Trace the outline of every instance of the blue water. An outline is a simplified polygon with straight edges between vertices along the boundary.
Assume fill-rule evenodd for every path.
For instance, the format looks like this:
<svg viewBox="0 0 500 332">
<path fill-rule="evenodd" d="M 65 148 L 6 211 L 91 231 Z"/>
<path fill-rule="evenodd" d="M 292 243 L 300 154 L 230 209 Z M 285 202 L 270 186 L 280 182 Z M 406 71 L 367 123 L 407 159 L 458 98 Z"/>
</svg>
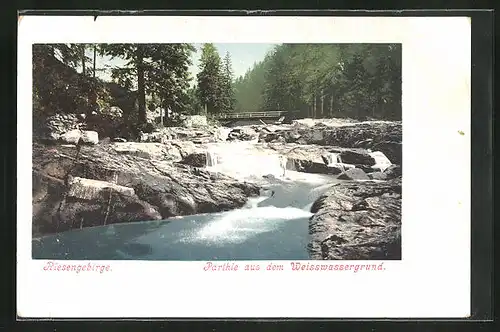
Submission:
<svg viewBox="0 0 500 332">
<path fill-rule="evenodd" d="M 310 206 L 316 197 L 329 187 L 324 185 L 330 178 L 316 178 L 317 182 L 284 181 L 274 178 L 270 178 L 263 197 L 252 199 L 244 208 L 226 212 L 173 218 L 168 220 L 109 225 L 70 231 L 34 239 L 32 243 L 33 259 L 102 260 L 277 260 L 309 259 L 307 248 L 309 241 L 308 222 L 312 215 L 309 211 Z"/>
</svg>

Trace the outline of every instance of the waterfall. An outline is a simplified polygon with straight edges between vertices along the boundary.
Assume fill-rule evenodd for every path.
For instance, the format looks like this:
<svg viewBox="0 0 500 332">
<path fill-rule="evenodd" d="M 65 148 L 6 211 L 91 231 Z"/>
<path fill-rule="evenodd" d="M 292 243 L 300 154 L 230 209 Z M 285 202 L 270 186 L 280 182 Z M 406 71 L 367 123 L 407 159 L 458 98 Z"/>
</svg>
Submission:
<svg viewBox="0 0 500 332">
<path fill-rule="evenodd" d="M 342 172 L 345 173 L 346 170 L 341 158 L 340 153 L 339 155 L 338 153 L 337 158 L 339 164 L 337 165 L 339 165 Z"/>
<path fill-rule="evenodd" d="M 372 166 L 372 168 L 380 169 L 381 172 L 384 172 L 388 167 L 392 165 L 391 161 L 381 152 L 380 151 L 370 152 L 370 156 L 375 159 L 375 165 Z"/>
<path fill-rule="evenodd" d="M 347 164 L 343 163 L 339 153 L 330 153 L 323 155 L 324 159 L 328 162 L 327 166 L 331 167 L 335 167 L 339 168 L 342 172 L 346 172 L 346 169 L 354 168 L 355 166 L 356 165 Z"/>
<path fill-rule="evenodd" d="M 213 168 L 215 169 L 218 164 L 218 159 L 217 154 L 212 151 L 208 151 L 207 149 L 206 154 L 206 167 L 209 168 Z"/>
<path fill-rule="evenodd" d="M 324 154 L 325 159 L 328 161 L 328 166 L 334 164 L 338 162 L 337 156 L 339 155 L 335 153 Z"/>
<path fill-rule="evenodd" d="M 250 142 L 230 142 L 232 143 L 211 144 L 206 153 L 206 165 L 207 169 L 215 170 L 215 165 L 217 172 L 225 174 L 240 180 L 260 178 L 266 175 L 272 175 L 276 177 L 283 177 L 286 166 L 286 157 L 267 151 L 259 150 L 255 145 Z"/>
</svg>

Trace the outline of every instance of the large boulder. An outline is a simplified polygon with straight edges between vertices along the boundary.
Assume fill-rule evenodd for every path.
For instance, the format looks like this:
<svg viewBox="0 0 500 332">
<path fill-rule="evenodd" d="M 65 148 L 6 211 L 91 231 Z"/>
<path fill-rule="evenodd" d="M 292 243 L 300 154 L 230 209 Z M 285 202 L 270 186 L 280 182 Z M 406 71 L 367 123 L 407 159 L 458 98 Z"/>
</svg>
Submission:
<svg viewBox="0 0 500 332">
<path fill-rule="evenodd" d="M 389 179 L 397 178 L 402 176 L 402 167 L 399 165 L 391 165 L 391 166 L 384 170 L 383 174 Z"/>
<path fill-rule="evenodd" d="M 42 234 L 66 231 L 71 229 L 96 226 L 108 224 L 148 220 L 158 220 L 162 218 L 157 208 L 143 201 L 136 196 L 133 189 L 107 182 L 80 178 L 72 178 L 69 183 L 69 189 L 63 181 L 34 170 L 33 175 L 34 184 L 33 191 L 33 233 L 37 235 Z"/>
<path fill-rule="evenodd" d="M 77 129 L 73 129 L 75 130 L 71 130 L 65 133 L 60 136 L 60 140 L 64 143 L 69 144 L 77 144 L 82 136 L 82 134 L 81 130 Z"/>
<path fill-rule="evenodd" d="M 92 200 L 98 199 L 103 196 L 102 193 L 106 191 L 113 191 L 124 195 L 133 196 L 135 195 L 134 189 L 129 187 L 121 186 L 115 184 L 110 182 L 89 179 L 77 177 L 72 177 L 68 182 L 68 188 L 67 197 L 72 197 L 77 199 Z"/>
<path fill-rule="evenodd" d="M 402 165 L 402 145 L 401 141 L 384 141 L 379 143 L 374 144 L 372 148 L 375 150 L 378 150 L 384 153 L 390 161 L 394 164 Z"/>
<path fill-rule="evenodd" d="M 247 141 L 256 139 L 259 137 L 259 133 L 258 133 L 251 127 L 239 127 L 232 129 L 229 133 L 227 139 L 229 141 L 238 140 L 243 141 Z"/>
<path fill-rule="evenodd" d="M 191 116 L 186 116 L 183 121 L 184 126 L 189 127 L 201 127 L 206 126 L 208 125 L 207 121 L 207 117 L 202 115 L 193 115 Z"/>
<path fill-rule="evenodd" d="M 188 165 L 201 168 L 207 166 L 207 154 L 203 152 L 201 153 L 192 153 L 185 156 L 180 162 L 182 164 Z"/>
<path fill-rule="evenodd" d="M 92 145 L 94 145 L 99 143 L 98 133 L 94 131 L 83 131 L 81 134 L 81 136 L 83 144 Z"/>
<path fill-rule="evenodd" d="M 401 179 L 395 179 L 387 182 L 346 182 L 335 185 L 326 193 L 313 203 L 310 211 L 315 214 L 311 219 L 309 225 L 309 232 L 311 236 L 311 242 L 308 248 L 311 259 L 336 260 L 401 260 Z"/>
<path fill-rule="evenodd" d="M 368 180 L 370 179 L 366 173 L 362 170 L 358 168 L 350 168 L 352 169 L 348 169 L 337 177 L 337 179 L 342 180 Z"/>
<path fill-rule="evenodd" d="M 401 164 L 402 148 L 402 125 L 400 121 L 390 121 L 346 122 L 339 121 L 333 125 L 325 125 L 323 124 L 310 126 L 304 122 L 295 122 L 294 126 L 282 126 L 278 128 L 273 128 L 269 131 L 260 130 L 259 142 L 276 142 L 283 141 L 289 143 L 297 143 L 306 145 L 315 144 L 323 146 L 334 146 L 353 149 L 354 148 L 369 149 L 373 151 L 379 151 L 386 155 L 391 162 L 395 164 Z M 332 122 L 339 119 L 331 119 Z"/>
<path fill-rule="evenodd" d="M 249 197 L 259 195 L 260 187 L 249 183 L 241 183 L 234 179 L 220 174 L 214 174 L 202 169 L 145 155 L 141 157 L 126 153 L 119 153 L 108 145 L 82 146 L 78 160 L 73 160 L 77 150 L 73 147 L 59 146 L 50 150 L 45 145 L 33 144 L 33 171 L 34 175 L 33 198 L 33 218 L 34 230 L 38 229 L 42 233 L 52 232 L 98 224 L 117 222 L 143 221 L 182 215 L 223 211 L 243 207 Z M 108 192 L 112 192 L 111 203 L 105 203 L 110 200 Z M 73 221 L 83 217 L 83 222 Z"/>
<path fill-rule="evenodd" d="M 326 174 L 333 174 L 333 175 L 341 173 L 341 169 L 339 167 L 326 165 L 325 163 L 312 160 L 308 160 L 288 158 L 286 165 L 286 169 L 301 172 L 307 173 Z"/>
<path fill-rule="evenodd" d="M 34 119 L 33 124 L 33 128 L 34 138 L 40 138 L 46 140 L 52 141 L 56 141 L 60 139 L 63 134 L 69 132 L 73 130 L 77 130 L 83 128 L 84 124 L 81 119 L 79 119 L 77 115 L 73 114 L 56 113 L 52 115 L 45 118 L 38 118 Z"/>
<path fill-rule="evenodd" d="M 353 164 L 357 164 L 371 166 L 375 165 L 375 160 L 369 153 L 365 152 L 361 152 L 349 150 L 345 150 L 341 152 L 340 152 L 338 156 L 343 163 Z"/>
</svg>

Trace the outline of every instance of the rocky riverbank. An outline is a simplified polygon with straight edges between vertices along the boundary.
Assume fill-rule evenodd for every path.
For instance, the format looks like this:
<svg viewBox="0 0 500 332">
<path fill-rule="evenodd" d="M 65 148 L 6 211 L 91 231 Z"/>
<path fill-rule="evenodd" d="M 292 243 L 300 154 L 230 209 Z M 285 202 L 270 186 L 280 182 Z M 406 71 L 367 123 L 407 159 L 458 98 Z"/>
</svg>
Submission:
<svg viewBox="0 0 500 332">
<path fill-rule="evenodd" d="M 285 162 L 286 169 L 300 172 L 328 174 L 343 181 L 330 189 L 313 204 L 309 230 L 311 238 L 309 249 L 311 259 L 401 259 L 401 154 L 402 134 L 400 122 L 373 121 L 360 123 L 353 121 L 327 120 L 298 120 L 289 125 L 262 125 L 233 128 L 216 127 L 205 124 L 193 127 L 172 127 L 139 134 L 137 138 L 114 135 L 102 135 L 83 124 L 84 120 L 72 115 L 51 119 L 42 139 L 33 143 L 33 234 L 37 235 L 108 224 L 163 219 L 178 216 L 225 211 L 242 207 L 250 197 L 259 196 L 260 188 L 257 184 L 241 181 L 205 168 L 210 162 L 210 144 L 233 144 L 238 141 L 253 141 L 252 148 L 259 152 L 280 155 Z"/>
<path fill-rule="evenodd" d="M 165 219 L 173 216 L 224 211 L 241 207 L 245 204 L 248 197 L 259 195 L 259 187 L 250 183 L 242 183 L 221 174 L 216 175 L 199 168 L 179 163 L 182 154 L 188 154 L 184 150 L 182 142 L 172 142 L 163 146 L 157 145 L 135 143 L 131 144 L 123 143 L 99 144 L 95 146 L 82 146 L 79 154 L 76 147 L 62 145 L 49 147 L 45 145 L 33 144 L 33 234 L 42 234 L 113 223 Z M 190 148 L 190 144 L 184 144 L 186 151 Z"/>
<path fill-rule="evenodd" d="M 371 182 L 346 182 L 334 186 L 314 203 L 311 209 L 314 214 L 310 221 L 309 230 L 311 241 L 309 248 L 311 259 L 343 260 L 388 260 L 401 259 L 401 179 L 397 178 L 389 181 Z"/>
</svg>

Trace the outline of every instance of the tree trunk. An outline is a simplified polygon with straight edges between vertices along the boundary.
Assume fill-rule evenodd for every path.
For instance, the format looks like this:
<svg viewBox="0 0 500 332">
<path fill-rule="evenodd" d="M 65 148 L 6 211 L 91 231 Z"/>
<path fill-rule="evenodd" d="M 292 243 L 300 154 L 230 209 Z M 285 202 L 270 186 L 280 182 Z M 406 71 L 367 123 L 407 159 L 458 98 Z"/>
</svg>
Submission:
<svg viewBox="0 0 500 332">
<path fill-rule="evenodd" d="M 316 118 L 316 95 L 314 95 L 313 100 L 313 114 L 312 118 Z"/>
<path fill-rule="evenodd" d="M 82 68 L 82 73 L 84 77 L 86 75 L 85 58 L 85 44 L 82 44 L 81 52 Z"/>
<path fill-rule="evenodd" d="M 166 115 L 167 111 L 165 107 L 164 102 L 162 98 L 160 98 L 160 114 L 161 122 L 161 126 L 164 127 L 164 116 Z"/>
<path fill-rule="evenodd" d="M 138 108 L 139 122 L 143 124 L 147 122 L 146 110 L 145 93 L 145 81 L 143 63 L 143 50 L 141 45 L 138 45 L 136 61 L 137 61 L 138 89 L 137 94 L 138 92 Z"/>
<path fill-rule="evenodd" d="M 330 112 L 329 110 L 330 118 L 334 117 L 333 116 L 333 92 L 332 95 L 330 97 Z"/>
<path fill-rule="evenodd" d="M 96 76 L 96 58 L 97 48 L 97 44 L 94 44 L 93 53 L 93 76 L 94 80 Z"/>
<path fill-rule="evenodd" d="M 322 90 L 321 101 L 321 117 L 324 117 L 324 97 L 325 97 L 323 92 Z"/>
</svg>

